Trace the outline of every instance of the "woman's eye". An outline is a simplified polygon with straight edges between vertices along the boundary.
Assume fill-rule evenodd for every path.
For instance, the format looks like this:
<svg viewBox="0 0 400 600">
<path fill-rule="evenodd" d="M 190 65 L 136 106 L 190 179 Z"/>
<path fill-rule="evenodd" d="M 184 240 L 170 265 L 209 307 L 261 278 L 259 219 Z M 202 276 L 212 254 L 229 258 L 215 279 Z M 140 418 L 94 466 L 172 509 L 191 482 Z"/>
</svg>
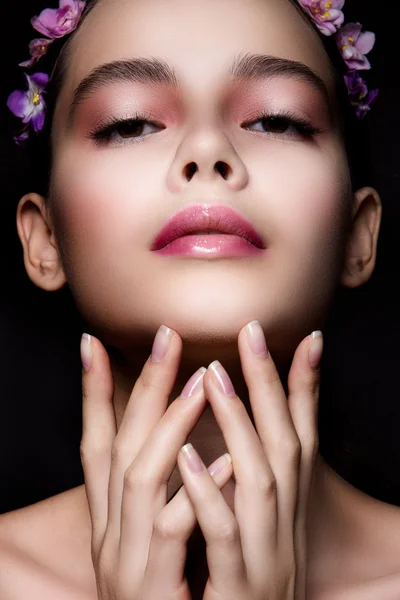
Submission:
<svg viewBox="0 0 400 600">
<path fill-rule="evenodd" d="M 321 131 L 313 127 L 308 121 L 301 119 L 295 119 L 287 117 L 273 116 L 264 116 L 245 125 L 247 129 L 261 123 L 261 127 L 254 130 L 278 135 L 284 134 L 287 136 L 301 136 L 310 137 Z"/>
<path fill-rule="evenodd" d="M 160 129 L 159 125 L 143 119 L 128 119 L 124 120 L 118 121 L 109 124 L 90 134 L 90 137 L 98 143 L 105 142 L 123 142 L 123 140 L 142 138 L 150 133 L 152 133 L 153 129 Z"/>
</svg>

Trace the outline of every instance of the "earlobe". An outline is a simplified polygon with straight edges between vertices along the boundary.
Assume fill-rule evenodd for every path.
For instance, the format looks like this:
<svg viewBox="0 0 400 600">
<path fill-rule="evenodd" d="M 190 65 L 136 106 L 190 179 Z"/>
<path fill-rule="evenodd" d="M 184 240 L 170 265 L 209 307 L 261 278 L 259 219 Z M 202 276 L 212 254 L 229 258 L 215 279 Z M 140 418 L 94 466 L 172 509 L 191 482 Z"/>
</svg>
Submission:
<svg viewBox="0 0 400 600">
<path fill-rule="evenodd" d="M 340 283 L 346 287 L 353 288 L 360 286 L 370 279 L 375 266 L 377 246 L 381 217 L 382 206 L 380 197 L 377 191 L 371 187 L 363 187 L 355 192 L 354 196 L 352 221 L 346 244 L 343 271 L 341 276 Z"/>
<path fill-rule="evenodd" d="M 22 197 L 18 204 L 16 218 L 17 231 L 23 247 L 25 269 L 29 277 L 34 284 L 47 291 L 55 291 L 65 286 L 66 278 L 62 265 L 51 222 L 44 197 L 34 193 L 29 193 Z"/>
</svg>

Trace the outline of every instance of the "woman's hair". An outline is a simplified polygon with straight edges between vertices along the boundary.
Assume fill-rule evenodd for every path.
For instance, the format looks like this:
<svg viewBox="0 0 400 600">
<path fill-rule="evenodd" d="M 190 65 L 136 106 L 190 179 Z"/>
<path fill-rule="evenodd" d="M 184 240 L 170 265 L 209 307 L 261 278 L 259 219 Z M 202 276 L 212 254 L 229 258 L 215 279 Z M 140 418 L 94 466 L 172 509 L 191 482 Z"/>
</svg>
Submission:
<svg viewBox="0 0 400 600">
<path fill-rule="evenodd" d="M 74 32 L 64 43 L 61 49 L 55 44 L 58 57 L 51 59 L 51 53 L 46 59 L 53 62 L 53 66 L 46 97 L 47 113 L 44 128 L 39 134 L 28 141 L 27 150 L 31 157 L 32 173 L 34 177 L 35 190 L 47 199 L 51 196 L 52 147 L 52 123 L 56 104 L 70 65 L 75 43 L 75 36 L 82 24 L 90 13 L 101 0 L 89 0 L 87 4 L 78 27 Z M 362 134 L 363 129 L 355 116 L 355 112 L 349 101 L 348 94 L 344 81 L 345 66 L 333 36 L 322 36 L 310 17 L 299 5 L 297 0 L 287 0 L 295 7 L 300 16 L 321 39 L 329 60 L 335 84 L 335 95 L 333 103 L 337 113 L 338 121 L 344 143 L 350 171 L 352 188 L 356 189 L 362 185 L 361 178 L 364 171 L 366 162 L 362 152 L 365 146 Z"/>
</svg>

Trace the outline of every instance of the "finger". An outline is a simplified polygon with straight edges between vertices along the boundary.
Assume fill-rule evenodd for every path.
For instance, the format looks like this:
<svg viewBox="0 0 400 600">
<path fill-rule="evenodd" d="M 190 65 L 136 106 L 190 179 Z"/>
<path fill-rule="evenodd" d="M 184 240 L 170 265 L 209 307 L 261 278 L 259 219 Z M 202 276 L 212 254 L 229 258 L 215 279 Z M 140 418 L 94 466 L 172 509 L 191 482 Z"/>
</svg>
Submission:
<svg viewBox="0 0 400 600">
<path fill-rule="evenodd" d="M 143 573 L 147 561 L 154 520 L 167 503 L 167 486 L 172 472 L 175 467 L 177 454 L 196 424 L 207 404 L 205 399 L 202 381 L 206 370 L 203 366 L 189 380 L 188 387 L 192 389 L 192 395 L 185 397 L 181 394 L 169 407 L 163 417 L 155 427 L 142 447 L 138 455 L 125 473 L 121 512 L 120 559 L 124 572 L 129 576 L 138 570 Z M 197 383 L 193 389 L 193 381 Z"/>
<path fill-rule="evenodd" d="M 183 484 L 179 491 L 155 519 L 146 574 L 146 580 L 151 584 L 154 597 L 162 598 L 167 590 L 177 590 L 184 584 L 184 574 L 187 551 L 187 542 L 197 523 L 196 514 L 187 493 L 186 489 Z M 227 483 L 232 474 L 232 463 L 225 455 L 220 457 L 208 467 L 208 471 L 220 490 Z M 162 588 L 157 590 L 157 583 L 162 583 Z"/>
<path fill-rule="evenodd" d="M 288 400 L 278 372 L 274 362 L 268 350 L 263 331 L 258 321 L 253 321 L 240 331 L 238 342 L 241 361 L 244 377 L 249 390 L 250 403 L 257 431 L 277 483 L 277 502 L 278 514 L 284 515 L 288 530 L 294 522 L 298 490 L 298 475 L 301 447 L 288 405 Z M 264 347 L 265 353 L 260 352 Z"/>
<path fill-rule="evenodd" d="M 222 433 L 233 462 L 236 483 L 235 494 L 235 514 L 239 526 L 244 559 L 248 570 L 248 578 L 256 584 L 264 577 L 268 557 L 275 552 L 277 537 L 277 504 L 276 481 L 260 440 L 243 403 L 236 394 L 226 395 L 218 384 L 218 380 L 226 380 L 226 388 L 229 393 L 229 376 L 217 360 L 209 366 L 203 382 L 206 396 L 211 406 Z M 216 370 L 217 376 L 213 375 Z"/>
<path fill-rule="evenodd" d="M 111 372 L 109 358 L 106 351 L 100 341 L 90 335 L 88 341 L 84 335 L 81 341 L 81 351 L 82 361 L 91 359 L 91 366 L 86 370 L 82 369 L 82 435 L 80 447 L 81 460 L 84 473 L 85 485 L 92 525 L 92 547 L 97 552 L 105 533 L 108 513 L 108 489 L 111 458 L 111 449 L 116 433 L 116 426 L 113 402 L 114 383 Z"/>
<path fill-rule="evenodd" d="M 302 342 L 297 349 L 294 356 L 288 379 L 288 388 L 289 392 L 288 403 L 292 418 L 302 447 L 298 491 L 298 496 L 296 520 L 296 528 L 304 532 L 305 531 L 307 508 L 315 458 L 318 448 L 318 407 L 320 372 L 319 367 L 323 349 L 323 337 L 321 331 L 315 331 Z"/>
<path fill-rule="evenodd" d="M 224 598 L 229 589 L 237 594 L 246 584 L 246 568 L 243 558 L 239 527 L 235 517 L 225 501 L 218 487 L 206 468 L 200 457 L 191 444 L 186 444 L 179 453 L 178 460 L 178 465 L 185 488 L 192 504 L 199 524 L 206 542 L 207 560 L 210 578 L 215 594 L 224 592 Z M 230 460 L 229 453 L 226 457 Z"/>
<path fill-rule="evenodd" d="M 152 353 L 146 362 L 132 390 L 112 451 L 112 465 L 109 489 L 109 520 L 107 534 L 116 541 L 120 537 L 121 509 L 125 472 L 137 455 L 150 433 L 165 413 L 178 369 L 182 348 L 182 342 L 180 336 L 170 328 L 161 326 L 157 332 L 153 344 Z M 160 357 L 164 350 L 164 357 Z"/>
</svg>

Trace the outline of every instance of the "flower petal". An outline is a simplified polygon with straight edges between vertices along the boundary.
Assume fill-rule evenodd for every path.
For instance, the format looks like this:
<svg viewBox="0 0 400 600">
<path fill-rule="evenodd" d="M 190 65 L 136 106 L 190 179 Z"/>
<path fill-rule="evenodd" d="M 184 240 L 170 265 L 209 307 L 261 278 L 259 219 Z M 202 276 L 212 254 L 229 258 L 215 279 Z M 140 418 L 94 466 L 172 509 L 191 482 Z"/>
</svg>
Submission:
<svg viewBox="0 0 400 600">
<path fill-rule="evenodd" d="M 45 117 L 45 105 L 43 101 L 38 107 L 35 107 L 35 109 L 32 115 L 31 121 L 33 128 L 36 132 L 41 130 L 43 128 Z"/>
<path fill-rule="evenodd" d="M 369 70 L 371 67 L 369 60 L 363 55 L 360 55 L 360 59 L 356 56 L 352 56 L 351 58 L 347 59 L 345 57 L 345 61 L 347 65 L 350 69 L 365 70 Z"/>
<path fill-rule="evenodd" d="M 41 57 L 47 53 L 48 46 L 53 43 L 53 40 L 45 38 L 36 38 L 30 42 L 29 47 L 30 53 L 32 58 L 19 64 L 19 66 L 25 67 L 29 67 L 36 63 Z"/>
<path fill-rule="evenodd" d="M 354 39 L 354 41 L 357 40 L 360 34 L 362 27 L 363 26 L 359 23 L 347 23 L 341 30 L 341 32 L 342 36 L 346 37 L 350 37 Z"/>
<path fill-rule="evenodd" d="M 45 87 L 48 83 L 49 79 L 49 75 L 46 73 L 41 72 L 37 72 L 31 75 L 31 80 L 35 83 L 38 88 L 40 88 L 40 91 L 38 89 L 38 93 L 40 93 Z"/>
<path fill-rule="evenodd" d="M 22 142 L 26 141 L 29 137 L 29 128 L 28 126 L 24 128 L 20 134 L 21 135 L 15 136 L 13 138 L 14 140 L 18 145 Z"/>
<path fill-rule="evenodd" d="M 372 32 L 366 31 L 360 35 L 356 43 L 357 48 L 362 54 L 366 54 L 371 51 L 375 43 L 375 34 Z"/>
<path fill-rule="evenodd" d="M 38 15 L 40 16 L 35 16 L 31 19 L 31 23 L 34 28 L 35 29 L 48 37 L 53 38 L 62 37 L 57 35 L 58 15 L 58 9 L 45 9 Z M 56 33 L 56 35 L 53 34 Z"/>
<path fill-rule="evenodd" d="M 7 103 L 8 107 L 14 115 L 20 118 L 24 118 L 30 111 L 30 105 L 28 96 L 27 92 L 19 90 L 15 90 L 8 96 Z"/>
</svg>

